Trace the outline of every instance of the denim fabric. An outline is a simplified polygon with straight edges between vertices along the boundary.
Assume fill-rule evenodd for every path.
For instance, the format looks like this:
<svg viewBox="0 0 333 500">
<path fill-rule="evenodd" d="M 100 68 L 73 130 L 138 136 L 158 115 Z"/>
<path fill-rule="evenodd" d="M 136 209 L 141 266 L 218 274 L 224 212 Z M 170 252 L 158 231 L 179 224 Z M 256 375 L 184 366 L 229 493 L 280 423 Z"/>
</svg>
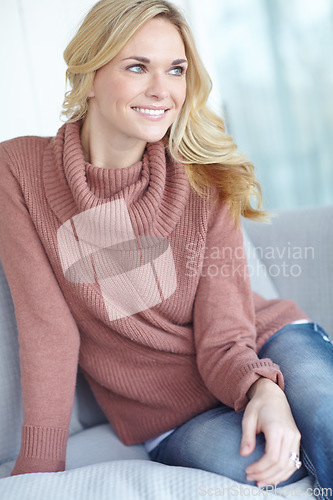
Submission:
<svg viewBox="0 0 333 500">
<path fill-rule="evenodd" d="M 277 332 L 264 344 L 259 353 L 259 358 L 269 358 L 279 365 L 285 380 L 285 393 L 288 399 L 297 425 L 302 435 L 301 450 L 301 458 L 304 465 L 287 480 L 278 486 L 282 486 L 293 483 L 308 474 L 314 478 L 316 488 L 333 488 L 333 432 L 332 428 L 333 408 L 333 345 L 324 330 L 316 323 L 287 325 Z M 150 453 L 150 459 L 165 464 L 199 468 L 226 476 L 236 481 L 248 484 L 256 484 L 246 480 L 245 468 L 260 458 L 264 452 L 265 442 L 263 435 L 258 434 L 256 450 L 248 457 L 241 457 L 239 453 L 241 438 L 241 424 L 243 413 L 238 413 L 221 403 L 220 405 L 197 416 L 180 426 L 162 441 Z M 327 496 L 318 498 L 332 498 Z"/>
</svg>

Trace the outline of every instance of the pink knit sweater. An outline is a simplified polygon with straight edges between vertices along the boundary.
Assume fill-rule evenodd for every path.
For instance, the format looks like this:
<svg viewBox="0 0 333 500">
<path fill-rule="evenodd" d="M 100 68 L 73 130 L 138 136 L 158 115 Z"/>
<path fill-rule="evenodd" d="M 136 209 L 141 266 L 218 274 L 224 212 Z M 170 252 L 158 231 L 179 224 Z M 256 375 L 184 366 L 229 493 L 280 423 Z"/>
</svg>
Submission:
<svg viewBox="0 0 333 500">
<path fill-rule="evenodd" d="M 13 474 L 41 471 L 59 471 L 65 468 L 66 447 L 78 362 L 82 368 L 100 405 L 122 441 L 127 445 L 142 442 L 183 423 L 192 417 L 223 402 L 239 411 L 247 405 L 247 390 L 262 375 L 284 386 L 280 369 L 268 359 L 259 360 L 256 353 L 265 340 L 287 323 L 306 317 L 292 301 L 266 300 L 251 292 L 246 267 L 241 230 L 235 230 L 228 209 L 200 197 L 190 188 L 183 166 L 172 161 L 162 142 L 147 145 L 143 161 L 127 168 L 111 170 L 96 167 L 85 162 L 80 141 L 80 122 L 63 125 L 55 138 L 23 137 L 0 144 L 0 256 L 13 296 L 19 333 L 24 420 L 20 453 Z"/>
</svg>

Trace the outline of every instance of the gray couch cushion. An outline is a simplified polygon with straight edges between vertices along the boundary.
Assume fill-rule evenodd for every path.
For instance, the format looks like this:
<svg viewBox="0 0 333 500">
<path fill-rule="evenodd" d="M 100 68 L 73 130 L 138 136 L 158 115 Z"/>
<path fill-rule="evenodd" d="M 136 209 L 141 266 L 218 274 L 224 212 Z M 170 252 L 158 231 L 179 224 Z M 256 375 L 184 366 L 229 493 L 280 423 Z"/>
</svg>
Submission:
<svg viewBox="0 0 333 500">
<path fill-rule="evenodd" d="M 21 387 L 20 382 L 19 349 L 18 344 L 16 324 L 13 305 L 9 288 L 0 265 L 0 368 L 0 464 L 15 458 L 18 453 L 20 446 L 20 432 L 22 420 Z"/>
<path fill-rule="evenodd" d="M 282 298 L 293 298 L 300 308 L 323 327 L 333 340 L 333 316 L 332 312 L 333 292 L 333 206 L 308 208 L 308 207 L 279 212 L 272 220 L 272 224 L 263 224 L 247 220 L 243 221 L 244 226 L 253 244 L 261 250 L 263 263 L 269 268 L 274 264 L 271 268 L 274 285 Z"/>
<path fill-rule="evenodd" d="M 261 498 L 268 500 L 280 500 L 284 498 L 302 500 L 308 500 L 311 496 L 313 485 L 307 477 L 291 486 L 275 490 L 274 488 L 266 492 L 255 487 L 239 483 L 216 474 L 198 469 L 176 466 L 168 466 L 156 462 L 144 460 L 119 460 L 95 464 L 58 473 L 28 474 L 7 478 L 0 481 L 0 498 L 7 500 L 114 500 L 190 500 L 204 498 L 223 498 L 223 500 L 233 500 L 237 498 L 249 500 L 257 500 Z"/>
<path fill-rule="evenodd" d="M 258 249 L 254 246 L 249 237 L 245 228 L 243 227 L 244 246 L 247 259 L 248 271 L 251 283 L 252 290 L 258 293 L 267 299 L 274 299 L 279 297 L 278 292 L 270 275 L 269 274 L 265 265 L 260 258 L 258 254 Z"/>
<path fill-rule="evenodd" d="M 115 460 L 130 459 L 150 460 L 148 454 L 142 444 L 127 446 L 121 442 L 109 424 L 105 423 L 84 430 L 70 437 L 68 443 L 66 461 L 66 470 L 68 470 L 92 464 Z"/>
</svg>

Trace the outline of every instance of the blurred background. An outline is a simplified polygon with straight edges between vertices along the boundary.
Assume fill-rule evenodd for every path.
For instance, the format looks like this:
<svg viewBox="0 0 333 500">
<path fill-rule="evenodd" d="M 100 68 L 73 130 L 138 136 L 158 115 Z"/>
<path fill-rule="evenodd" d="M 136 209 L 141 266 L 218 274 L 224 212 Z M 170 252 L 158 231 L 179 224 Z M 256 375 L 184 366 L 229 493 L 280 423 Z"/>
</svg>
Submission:
<svg viewBox="0 0 333 500">
<path fill-rule="evenodd" d="M 213 108 L 225 118 L 228 131 L 232 134 L 238 146 L 255 164 L 258 177 L 263 187 L 264 205 L 267 209 L 282 209 L 333 204 L 333 0 L 213 0 L 174 0 L 182 8 L 193 30 L 202 59 L 213 80 L 213 90 L 210 101 Z M 0 0 L 0 40 L 2 69 L 0 82 L 1 98 L 0 141 L 23 135 L 54 135 L 62 123 L 60 116 L 65 88 L 65 64 L 61 55 L 86 13 L 95 2 L 90 0 Z"/>
</svg>

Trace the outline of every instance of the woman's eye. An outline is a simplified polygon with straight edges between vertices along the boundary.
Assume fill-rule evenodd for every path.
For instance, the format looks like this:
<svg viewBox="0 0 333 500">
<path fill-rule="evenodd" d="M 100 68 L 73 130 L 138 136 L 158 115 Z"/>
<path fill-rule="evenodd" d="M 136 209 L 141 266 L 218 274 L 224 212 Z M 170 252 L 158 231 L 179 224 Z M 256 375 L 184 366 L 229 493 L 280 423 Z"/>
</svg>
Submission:
<svg viewBox="0 0 333 500">
<path fill-rule="evenodd" d="M 181 66 L 177 66 L 179 67 L 172 68 L 170 71 L 171 74 L 177 76 L 182 76 L 184 74 L 185 70 L 185 68 Z"/>
<path fill-rule="evenodd" d="M 138 65 L 134 65 L 127 68 L 129 70 L 135 73 L 143 73 L 144 69 L 144 66 L 143 66 L 139 64 Z"/>
</svg>

